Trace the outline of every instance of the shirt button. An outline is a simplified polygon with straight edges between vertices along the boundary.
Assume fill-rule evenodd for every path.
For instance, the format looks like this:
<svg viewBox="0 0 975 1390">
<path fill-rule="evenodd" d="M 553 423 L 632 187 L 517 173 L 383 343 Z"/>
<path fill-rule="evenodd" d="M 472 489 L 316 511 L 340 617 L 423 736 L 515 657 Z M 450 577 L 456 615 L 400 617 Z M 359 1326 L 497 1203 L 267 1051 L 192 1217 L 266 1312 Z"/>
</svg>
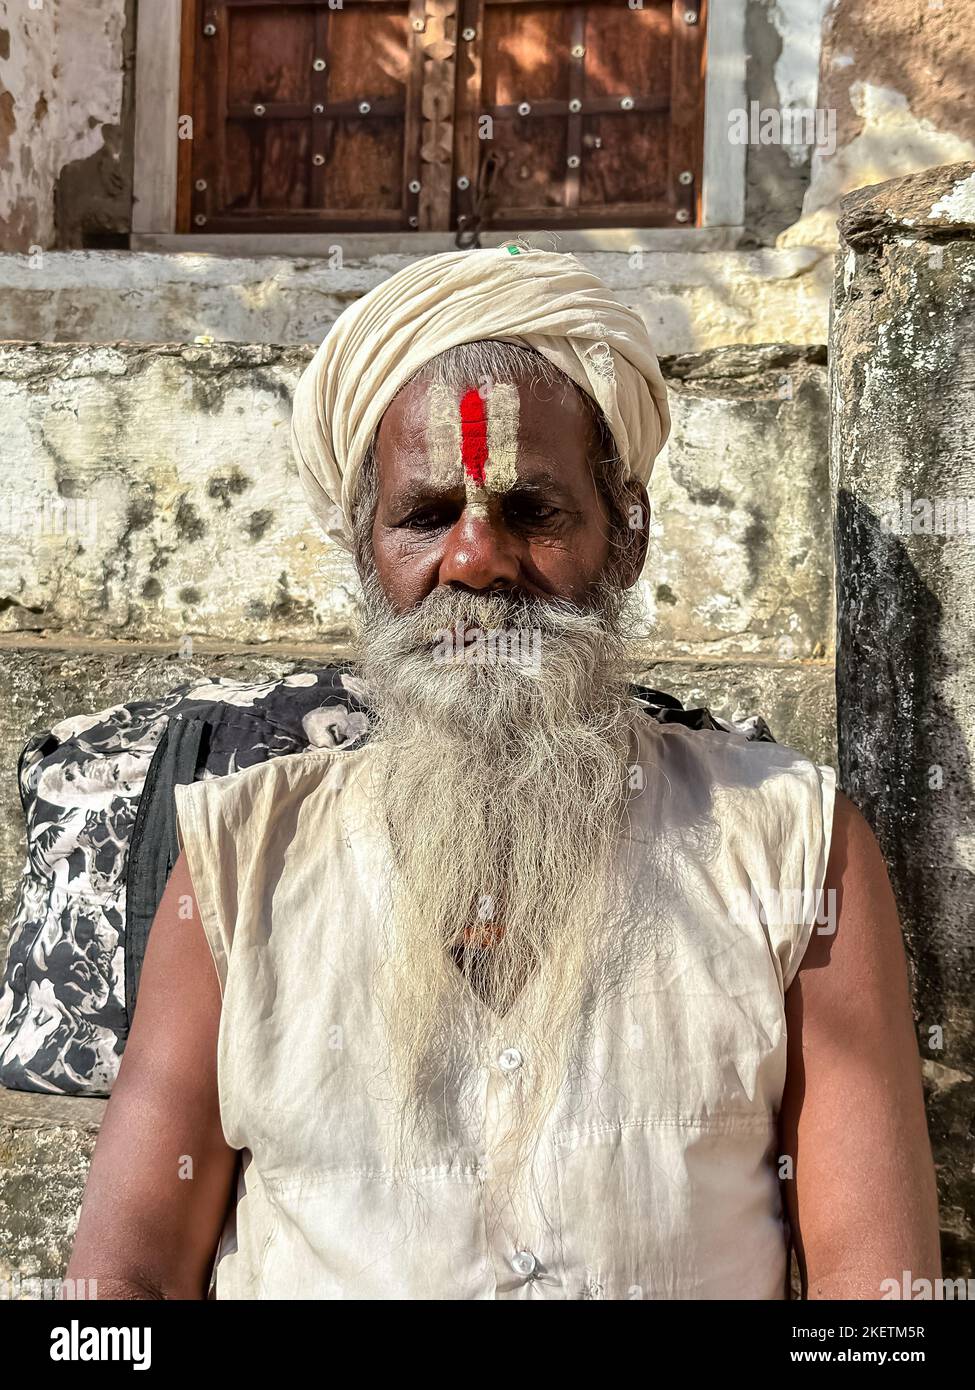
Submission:
<svg viewBox="0 0 975 1390">
<path fill-rule="evenodd" d="M 516 1253 L 511 1261 L 512 1268 L 517 1274 L 527 1277 L 533 1274 L 537 1265 L 536 1257 L 530 1251 L 524 1250 Z"/>
<path fill-rule="evenodd" d="M 518 1069 L 523 1063 L 523 1055 L 517 1048 L 507 1048 L 499 1055 L 498 1064 L 501 1069 L 506 1072 L 512 1072 Z"/>
</svg>

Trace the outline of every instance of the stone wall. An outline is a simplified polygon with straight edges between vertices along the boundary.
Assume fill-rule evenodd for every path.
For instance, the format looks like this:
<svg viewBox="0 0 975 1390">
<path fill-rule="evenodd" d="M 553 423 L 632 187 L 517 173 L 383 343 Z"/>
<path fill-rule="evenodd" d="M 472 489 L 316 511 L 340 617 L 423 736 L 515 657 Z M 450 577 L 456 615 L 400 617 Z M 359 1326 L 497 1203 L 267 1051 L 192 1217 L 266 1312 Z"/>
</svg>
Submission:
<svg viewBox="0 0 975 1390">
<path fill-rule="evenodd" d="M 975 326 L 975 165 L 967 164 L 895 181 L 855 194 L 843 204 L 844 253 L 838 263 L 831 351 L 832 453 L 835 478 L 838 615 L 837 689 L 840 781 L 876 831 L 891 871 L 912 964 L 916 1022 L 929 1090 L 929 1117 L 940 1181 L 946 1267 L 951 1277 L 975 1276 L 975 1185 L 972 1161 L 972 1120 L 975 1113 L 975 1014 L 972 997 L 975 945 L 975 450 L 973 442 Z"/>
<path fill-rule="evenodd" d="M 830 0 L 749 0 L 746 10 L 746 91 L 749 108 L 755 103 L 759 111 L 810 110 L 817 106 L 822 21 Z M 809 183 L 813 146 L 808 143 L 757 142 L 747 148 L 744 245 L 774 245 L 776 235 L 798 219 Z"/>
<path fill-rule="evenodd" d="M 0 1088 L 0 1288 L 6 1298 L 33 1299 L 54 1297 L 51 1288 L 38 1287 L 36 1281 L 62 1278 L 69 1255 L 90 1158 L 107 1102 L 93 1099 L 61 1098 L 20 1093 Z"/>
<path fill-rule="evenodd" d="M 813 245 L 837 247 L 836 220 L 841 197 L 852 190 L 934 166 L 975 158 L 975 110 L 972 103 L 972 29 L 975 13 L 971 0 L 830 0 L 822 37 L 818 106 L 835 113 L 836 148 L 815 148 L 801 218 L 777 239 L 780 246 Z"/>
<path fill-rule="evenodd" d="M 353 573 L 346 553 L 320 539 L 299 487 L 289 444 L 290 397 L 312 349 L 263 346 L 168 346 L 0 344 L 0 500 L 8 533 L 0 565 L 0 630 L 135 640 L 175 640 L 185 634 L 244 642 L 307 642 L 342 637 L 348 630 Z M 663 360 L 672 391 L 673 432 L 654 473 L 654 501 L 658 518 L 644 588 L 655 657 L 806 659 L 826 656 L 831 613 L 828 556 L 823 546 L 827 526 L 824 369 L 822 349 L 751 348 Z"/>
</svg>

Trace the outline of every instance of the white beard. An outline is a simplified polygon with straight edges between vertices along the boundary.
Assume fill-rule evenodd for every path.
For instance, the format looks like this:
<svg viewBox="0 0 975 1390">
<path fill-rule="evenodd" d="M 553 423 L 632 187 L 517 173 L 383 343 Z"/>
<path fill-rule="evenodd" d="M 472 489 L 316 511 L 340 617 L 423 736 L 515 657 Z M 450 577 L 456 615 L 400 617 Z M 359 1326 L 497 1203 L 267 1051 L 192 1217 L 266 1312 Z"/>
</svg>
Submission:
<svg viewBox="0 0 975 1390">
<path fill-rule="evenodd" d="M 558 1098 L 575 1044 L 614 974 L 633 905 L 618 884 L 617 849 L 628 799 L 636 723 L 646 717 L 630 701 L 623 673 L 625 591 L 603 587 L 588 611 L 566 602 L 438 589 L 404 616 L 393 613 L 372 571 L 363 580 L 365 600 L 360 633 L 361 669 L 375 714 L 376 810 L 389 835 L 391 874 L 384 957 L 376 986 L 388 1031 L 390 1074 L 402 1120 L 396 1167 L 407 1170 L 420 1135 L 444 1145 L 461 1138 L 445 1131 L 445 1096 L 460 1097 L 472 1057 L 483 1057 L 485 1044 L 517 1047 L 525 1057 L 523 1103 L 508 1140 L 515 1170 L 529 1158 L 546 1116 Z M 464 629 L 532 629 L 541 637 L 538 669 L 506 658 L 487 664 L 435 662 L 437 636 L 458 624 Z"/>
</svg>

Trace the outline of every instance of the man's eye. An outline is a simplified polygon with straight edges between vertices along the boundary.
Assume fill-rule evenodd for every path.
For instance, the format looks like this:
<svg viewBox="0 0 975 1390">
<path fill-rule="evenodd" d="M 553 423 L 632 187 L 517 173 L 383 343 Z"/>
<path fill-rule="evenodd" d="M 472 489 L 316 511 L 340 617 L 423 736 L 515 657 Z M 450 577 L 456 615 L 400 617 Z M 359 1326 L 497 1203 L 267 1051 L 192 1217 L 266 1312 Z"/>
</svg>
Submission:
<svg viewBox="0 0 975 1390">
<path fill-rule="evenodd" d="M 516 504 L 513 509 L 514 519 L 523 523 L 532 524 L 542 524 L 553 521 L 559 514 L 559 507 L 522 501 Z"/>
<path fill-rule="evenodd" d="M 400 523 L 401 527 L 410 529 L 427 530 L 436 528 L 447 524 L 447 518 L 441 510 L 435 509 L 427 509 L 415 513 L 406 518 Z"/>
</svg>

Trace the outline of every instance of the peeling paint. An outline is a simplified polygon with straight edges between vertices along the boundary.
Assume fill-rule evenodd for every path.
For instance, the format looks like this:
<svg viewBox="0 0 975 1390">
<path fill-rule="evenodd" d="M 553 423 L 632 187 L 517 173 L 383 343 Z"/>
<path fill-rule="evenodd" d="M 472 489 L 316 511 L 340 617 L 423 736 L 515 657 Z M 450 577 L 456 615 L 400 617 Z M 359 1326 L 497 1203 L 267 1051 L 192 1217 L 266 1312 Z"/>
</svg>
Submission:
<svg viewBox="0 0 975 1390">
<path fill-rule="evenodd" d="M 782 40 L 781 49 L 774 68 L 774 78 L 781 106 L 787 108 L 812 109 L 817 105 L 821 30 L 822 22 L 828 0 L 776 0 L 770 10 L 770 20 Z M 807 163 L 812 151 L 802 147 L 786 147 L 786 152 L 794 164 Z"/>
<path fill-rule="evenodd" d="M 814 156 L 812 185 L 804 203 L 803 218 L 779 237 L 777 245 L 782 248 L 806 244 L 838 246 L 836 219 L 840 197 L 851 190 L 938 165 L 975 160 L 975 139 L 968 140 L 935 127 L 931 121 L 916 116 L 910 109 L 904 93 L 858 80 L 850 88 L 851 105 L 864 124 L 860 133 L 830 159 Z"/>
<path fill-rule="evenodd" d="M 930 216 L 937 218 L 946 218 L 950 221 L 966 224 L 975 223 L 975 172 L 972 175 L 956 184 L 950 193 L 946 195 L 933 204 L 930 210 Z"/>
<path fill-rule="evenodd" d="M 779 235 L 775 244 L 781 248 L 805 245 L 837 249 L 836 219 L 840 197 L 853 190 L 932 167 L 975 159 L 975 120 L 966 65 L 958 59 L 967 41 L 965 5 L 951 3 L 939 8 L 895 0 L 834 0 L 824 22 L 818 107 L 836 110 L 838 142 L 833 156 L 817 148 L 813 155 L 810 180 L 799 219 Z"/>
<path fill-rule="evenodd" d="M 70 198 L 58 210 L 56 188 L 64 170 L 108 151 L 108 159 L 118 170 L 126 95 L 126 18 L 132 0 L 87 0 L 84 5 L 45 4 L 36 9 L 18 5 L 5 41 L 0 44 L 0 87 L 7 111 L 0 105 L 0 250 L 25 251 L 31 244 L 49 248 L 57 242 L 59 217 L 63 224 L 82 216 L 84 206 L 94 209 L 102 190 L 97 182 L 73 186 L 74 206 Z M 108 190 L 110 203 L 120 192 Z"/>
</svg>

